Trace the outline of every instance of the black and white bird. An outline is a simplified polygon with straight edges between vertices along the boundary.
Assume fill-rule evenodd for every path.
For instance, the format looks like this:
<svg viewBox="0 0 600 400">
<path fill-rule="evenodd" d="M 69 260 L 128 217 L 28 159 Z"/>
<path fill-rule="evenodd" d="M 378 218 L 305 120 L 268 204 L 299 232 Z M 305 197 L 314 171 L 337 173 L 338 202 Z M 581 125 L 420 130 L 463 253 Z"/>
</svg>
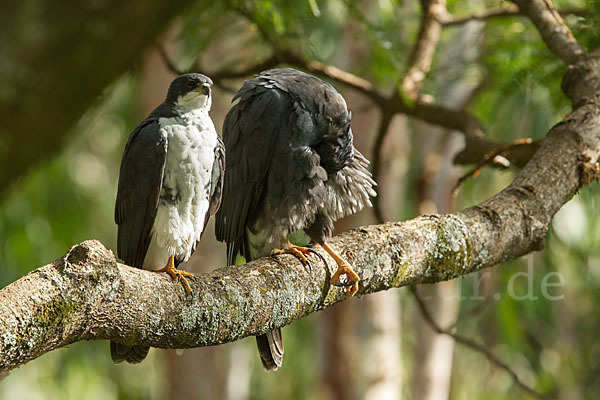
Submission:
<svg viewBox="0 0 600 400">
<path fill-rule="evenodd" d="M 311 249 L 292 245 L 288 238 L 292 232 L 302 230 L 332 256 L 338 265 L 338 269 L 331 279 L 331 283 L 346 287 L 351 297 L 358 289 L 359 278 L 348 263 L 325 242 L 332 236 L 334 221 L 370 205 L 370 197 L 375 195 L 375 183 L 367 169 L 368 161 L 354 146 L 350 124 L 351 118 L 344 99 L 332 86 L 315 77 L 293 69 L 270 69 L 245 82 L 232 101 L 239 99 L 226 116 L 223 128 L 223 137 L 227 153 L 226 174 L 221 208 L 216 217 L 216 234 L 218 239 L 227 243 L 228 262 L 232 264 L 238 252 L 248 261 L 272 254 L 292 253 L 305 261 Z M 258 350 L 265 370 L 275 370 L 282 364 L 283 348 L 280 329 L 257 337 Z"/>
<path fill-rule="evenodd" d="M 177 77 L 170 85 L 165 101 L 134 129 L 127 142 L 121 164 L 115 210 L 115 220 L 118 226 L 117 251 L 119 257 L 128 265 L 167 273 L 175 280 L 180 281 L 187 292 L 191 294 L 191 288 L 186 278 L 194 279 L 191 273 L 176 269 L 178 264 L 189 259 L 201 237 L 210 215 L 215 214 L 220 205 L 225 165 L 224 146 L 208 113 L 211 106 L 211 79 L 201 74 L 193 73 Z M 110 342 L 111 356 L 115 363 L 126 361 L 130 363 L 140 363 L 148 353 L 148 347 Z"/>
</svg>

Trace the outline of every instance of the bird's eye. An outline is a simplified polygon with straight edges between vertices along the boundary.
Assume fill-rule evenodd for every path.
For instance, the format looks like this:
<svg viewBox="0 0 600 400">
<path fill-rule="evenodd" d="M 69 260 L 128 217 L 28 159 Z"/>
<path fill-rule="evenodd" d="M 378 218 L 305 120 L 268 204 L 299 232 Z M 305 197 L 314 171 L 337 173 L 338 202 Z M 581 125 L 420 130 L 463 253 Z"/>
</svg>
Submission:
<svg viewBox="0 0 600 400">
<path fill-rule="evenodd" d="M 191 88 L 197 87 L 196 86 L 196 85 L 195 81 L 191 80 L 187 80 L 189 81 L 186 81 L 186 87 Z"/>
</svg>

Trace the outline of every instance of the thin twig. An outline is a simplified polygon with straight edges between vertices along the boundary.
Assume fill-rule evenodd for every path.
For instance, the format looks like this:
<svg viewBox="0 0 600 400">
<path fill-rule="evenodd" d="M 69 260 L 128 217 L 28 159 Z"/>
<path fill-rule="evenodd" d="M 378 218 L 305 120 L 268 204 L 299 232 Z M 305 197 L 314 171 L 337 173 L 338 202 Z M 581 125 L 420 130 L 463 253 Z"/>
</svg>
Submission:
<svg viewBox="0 0 600 400">
<path fill-rule="evenodd" d="M 444 26 L 455 26 L 464 24 L 471 21 L 485 21 L 490 19 L 519 16 L 523 16 L 518 7 L 513 5 L 504 8 L 482 11 L 467 15 L 461 16 L 450 16 L 442 22 Z M 564 9 L 558 10 L 559 14 L 564 16 L 566 15 L 585 16 L 589 14 L 589 10 L 574 8 Z"/>
<path fill-rule="evenodd" d="M 585 51 L 573 36 L 569 29 L 564 23 L 562 19 L 554 9 L 550 0 L 513 0 L 517 5 L 522 13 L 527 16 L 537 29 L 547 47 L 566 64 L 572 64 L 583 58 L 586 53 Z"/>
<path fill-rule="evenodd" d="M 383 111 L 374 144 L 372 155 L 372 170 L 374 182 L 379 182 L 380 176 L 382 153 L 384 140 L 390 124 L 395 114 L 389 112 Z M 383 211 L 381 206 L 382 200 L 382 196 L 379 194 L 381 186 L 377 186 L 378 195 L 374 199 L 373 210 L 377 221 L 381 224 L 384 220 Z"/>
<path fill-rule="evenodd" d="M 387 97 L 375 90 L 371 82 L 356 75 L 332 65 L 323 64 L 322 62 L 308 60 L 300 54 L 292 51 L 287 51 L 279 54 L 279 59 L 283 62 L 300 68 L 316 74 L 321 75 L 350 87 L 368 96 L 378 104 L 381 105 L 388 101 Z"/>
<path fill-rule="evenodd" d="M 400 86 L 404 95 L 413 100 L 416 99 L 427 74 L 430 69 L 435 51 L 440 39 L 442 28 L 442 21 L 447 14 L 445 0 L 422 0 L 421 5 L 423 9 L 418 37 L 410 53 L 408 64 L 408 70 L 403 79 Z"/>
<path fill-rule="evenodd" d="M 559 12 L 555 9 L 550 0 L 544 0 L 548 8 L 549 9 L 559 25 L 562 27 L 564 33 L 572 39 L 574 40 L 574 37 L 569 29 L 566 25 Z"/>
<path fill-rule="evenodd" d="M 241 5 L 234 5 L 231 1 L 227 0 L 226 1 L 229 7 L 240 15 L 245 18 L 254 25 L 265 42 L 269 44 L 277 53 L 283 50 L 283 49 L 277 38 L 270 34 L 267 28 L 261 23 L 256 19 L 251 9 L 245 7 Z"/>
<path fill-rule="evenodd" d="M 456 328 L 459 323 L 468 317 L 476 316 L 484 311 L 488 309 L 489 303 L 486 298 L 486 300 L 481 302 L 475 306 L 465 310 L 460 313 L 457 317 L 454 322 L 449 325 L 445 330 L 451 331 Z"/>
<path fill-rule="evenodd" d="M 554 398 L 552 396 L 548 396 L 541 393 L 532 388 L 528 385 L 521 381 L 518 375 L 503 361 L 484 346 L 476 342 L 471 339 L 442 328 L 437 323 L 429 312 L 418 292 L 416 291 L 415 286 L 411 286 L 411 291 L 413 294 L 423 317 L 433 329 L 435 331 L 439 334 L 447 335 L 452 338 L 457 342 L 469 348 L 482 354 L 492 363 L 509 374 L 513 380 L 519 387 L 530 395 L 536 398 L 545 400 Z"/>
<path fill-rule="evenodd" d="M 257 74 L 268 69 L 273 68 L 279 64 L 279 60 L 276 56 L 272 56 L 256 64 L 247 67 L 237 71 L 229 70 L 220 71 L 212 73 L 211 77 L 220 81 L 227 79 L 236 79 L 243 78 Z"/>
<path fill-rule="evenodd" d="M 235 93 L 236 90 L 227 86 L 224 82 L 225 80 L 243 78 L 253 75 L 274 67 L 280 63 L 279 58 L 275 56 L 272 56 L 262 61 L 241 70 L 227 70 L 215 71 L 214 73 L 206 72 L 205 74 L 211 78 L 216 85 L 228 91 Z M 162 45 L 157 45 L 160 54 L 167 68 L 173 73 L 177 75 L 193 72 L 199 72 L 200 68 L 196 65 L 188 70 L 182 70 L 176 67 L 175 63 L 170 58 Z"/>
<path fill-rule="evenodd" d="M 184 74 L 189 71 L 184 71 L 178 68 L 173 61 L 169 56 L 166 51 L 163 45 L 159 43 L 156 46 L 162 59 L 169 71 L 176 75 L 180 75 Z"/>
<path fill-rule="evenodd" d="M 542 141 L 529 138 L 519 139 L 513 142 L 501 146 L 486 153 L 480 162 L 468 172 L 459 178 L 453 189 L 453 193 L 455 193 L 465 180 L 478 175 L 484 166 L 489 165 L 502 168 L 506 168 L 511 165 L 510 161 L 504 157 L 504 154 L 508 153 L 517 148 L 525 146 L 532 146 L 536 151 L 539 144 Z"/>
</svg>

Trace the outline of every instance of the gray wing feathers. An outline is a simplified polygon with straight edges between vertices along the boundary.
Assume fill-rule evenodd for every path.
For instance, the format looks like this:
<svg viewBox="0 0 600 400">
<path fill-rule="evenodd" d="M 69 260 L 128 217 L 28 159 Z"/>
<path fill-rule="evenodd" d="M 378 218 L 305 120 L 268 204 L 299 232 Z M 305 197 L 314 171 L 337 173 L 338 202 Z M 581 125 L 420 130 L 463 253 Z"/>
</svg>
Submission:
<svg viewBox="0 0 600 400">
<path fill-rule="evenodd" d="M 246 84 L 236 96 L 241 98 L 240 102 L 233 106 L 225 118 L 223 129 L 223 139 L 227 150 L 226 173 L 223 191 L 223 202 L 220 210 L 217 214 L 216 231 L 217 239 L 226 242 L 228 246 L 228 263 L 232 263 L 238 250 L 245 257 L 249 256 L 244 237 L 246 225 L 260 201 L 265 188 L 265 180 L 273 153 L 274 145 L 277 135 L 272 133 L 277 127 L 272 112 L 278 108 L 278 96 L 257 96 L 265 91 L 263 87 Z"/>
<path fill-rule="evenodd" d="M 201 235 L 205 232 L 210 216 L 216 214 L 219 209 L 221 204 L 225 171 L 225 164 L 226 160 L 225 155 L 225 148 L 220 136 L 217 136 L 217 145 L 215 148 L 215 158 L 212 170 L 209 191 L 209 208 L 206 213 L 204 220 L 204 226 Z M 194 247 L 195 248 L 198 246 L 199 240 Z"/>
<path fill-rule="evenodd" d="M 220 137 L 217 137 L 217 146 L 215 149 L 215 160 L 213 166 L 211 177 L 210 200 L 209 215 L 214 215 L 220 207 L 224 180 L 226 159 L 224 145 Z M 208 215 L 205 222 L 208 220 Z"/>
<path fill-rule="evenodd" d="M 118 226 L 117 249 L 118 255 L 126 264 L 141 268 L 151 239 L 150 233 L 155 219 L 162 182 L 167 148 L 167 138 L 161 134 L 159 124 L 156 119 L 148 119 L 139 124 L 128 139 L 121 164 L 115 210 L 115 221 Z"/>
</svg>

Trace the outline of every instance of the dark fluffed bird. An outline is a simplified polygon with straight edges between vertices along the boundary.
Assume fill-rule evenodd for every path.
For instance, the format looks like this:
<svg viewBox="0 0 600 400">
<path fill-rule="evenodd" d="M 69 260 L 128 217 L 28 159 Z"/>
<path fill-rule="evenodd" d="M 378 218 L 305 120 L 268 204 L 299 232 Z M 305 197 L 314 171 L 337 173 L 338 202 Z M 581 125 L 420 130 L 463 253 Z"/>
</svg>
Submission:
<svg viewBox="0 0 600 400">
<path fill-rule="evenodd" d="M 375 183 L 367 169 L 368 161 L 354 146 L 349 113 L 344 99 L 332 86 L 315 77 L 293 69 L 270 69 L 245 82 L 233 100 L 240 99 L 227 114 L 223 128 L 223 138 L 227 153 L 227 161 L 222 206 L 216 217 L 216 238 L 227 243 L 228 262 L 232 264 L 238 252 L 248 261 L 272 254 L 292 253 L 305 261 L 310 249 L 293 245 L 287 240 L 291 233 L 302 229 L 315 242 L 321 245 L 337 262 L 338 268 L 330 283 L 345 286 L 350 296 L 358 290 L 359 278 L 348 263 L 326 243 L 332 234 L 334 221 L 370 205 L 370 196 L 374 196 Z M 265 370 L 275 370 L 282 364 L 283 346 L 280 329 L 257 337 L 258 350 Z"/>
<path fill-rule="evenodd" d="M 115 210 L 115 220 L 118 226 L 117 254 L 127 265 L 167 273 L 175 280 L 180 281 L 187 292 L 191 294 L 191 288 L 186 278 L 193 279 L 193 274 L 175 268 L 178 264 L 189 259 L 201 237 L 210 215 L 215 214 L 220 205 L 225 165 L 224 146 L 208 114 L 211 104 L 211 79 L 201 74 L 187 74 L 178 77 L 170 84 L 166 100 L 135 128 L 127 142 L 121 164 Z M 111 358 L 116 364 L 124 361 L 135 363 L 141 362 L 148 354 L 148 347 L 110 342 Z"/>
</svg>

